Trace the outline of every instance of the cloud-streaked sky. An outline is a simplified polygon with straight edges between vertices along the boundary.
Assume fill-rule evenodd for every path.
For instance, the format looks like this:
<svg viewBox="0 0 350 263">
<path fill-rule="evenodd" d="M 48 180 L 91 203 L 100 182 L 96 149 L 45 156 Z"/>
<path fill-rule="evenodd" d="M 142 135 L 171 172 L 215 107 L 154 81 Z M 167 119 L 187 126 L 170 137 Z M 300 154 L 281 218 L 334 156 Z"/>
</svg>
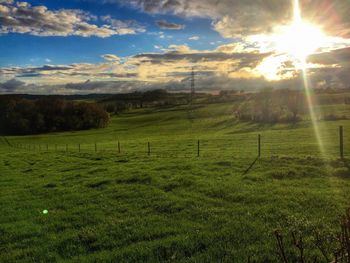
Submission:
<svg viewBox="0 0 350 263">
<path fill-rule="evenodd" d="M 350 86 L 350 12 L 350 1 L 342 0 L 299 0 L 302 18 L 305 23 L 302 27 L 290 34 L 290 26 L 295 18 L 293 11 L 294 0 L 217 0 L 39 0 L 24 1 L 0 0 L 0 93 L 36 93 L 40 94 L 101 93 L 125 92 L 142 89 L 165 88 L 172 91 L 189 89 L 189 77 L 192 66 L 196 72 L 197 89 L 213 92 L 223 89 L 256 89 L 268 86 L 295 88 L 300 87 L 301 67 L 291 55 L 307 55 L 306 65 L 312 87 L 346 87 Z"/>
</svg>

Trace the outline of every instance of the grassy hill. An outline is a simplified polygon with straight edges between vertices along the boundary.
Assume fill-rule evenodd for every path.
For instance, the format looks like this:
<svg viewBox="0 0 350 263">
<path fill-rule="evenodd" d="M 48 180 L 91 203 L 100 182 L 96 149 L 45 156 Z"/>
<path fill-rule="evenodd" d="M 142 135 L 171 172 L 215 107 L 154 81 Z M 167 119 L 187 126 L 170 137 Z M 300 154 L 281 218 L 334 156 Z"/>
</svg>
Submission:
<svg viewBox="0 0 350 263">
<path fill-rule="evenodd" d="M 350 174 L 348 158 L 350 154 L 350 121 L 320 121 L 318 125 L 324 150 L 320 151 L 313 127 L 309 121 L 293 124 L 264 125 L 238 122 L 232 117 L 232 103 L 198 105 L 190 112 L 187 106 L 161 108 L 137 109 L 113 118 L 109 127 L 105 129 L 31 136 L 11 137 L 6 138 L 14 147 L 9 147 L 4 137 L 0 142 L 0 215 L 0 262 L 219 262 L 247 262 L 249 256 L 252 262 L 277 262 L 276 243 L 272 232 L 278 227 L 286 234 L 296 228 L 304 234 L 307 250 L 305 255 L 313 259 L 316 255 L 322 263 L 323 257 L 312 239 L 314 228 L 320 231 L 320 237 L 325 239 L 338 230 L 339 217 L 349 205 L 350 195 Z M 321 109 L 344 115 L 350 116 L 350 105 L 323 105 Z M 339 145 L 338 128 L 344 125 L 346 162 L 339 160 Z M 257 137 L 260 133 L 262 140 L 261 158 L 257 160 Z M 297 255 L 293 249 L 286 251 L 293 262 Z M 200 157 L 197 157 L 197 143 L 200 139 Z M 149 156 L 147 145 L 149 141 L 151 148 Z M 122 153 L 118 153 L 118 140 Z"/>
</svg>

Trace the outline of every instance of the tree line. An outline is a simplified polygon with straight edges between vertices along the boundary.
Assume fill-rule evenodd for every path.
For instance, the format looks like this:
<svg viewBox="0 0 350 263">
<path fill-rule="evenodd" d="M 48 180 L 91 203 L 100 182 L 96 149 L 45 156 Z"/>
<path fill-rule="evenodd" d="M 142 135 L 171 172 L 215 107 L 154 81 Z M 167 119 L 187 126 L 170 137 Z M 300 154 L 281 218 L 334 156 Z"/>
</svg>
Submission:
<svg viewBox="0 0 350 263">
<path fill-rule="evenodd" d="M 47 97 L 36 100 L 32 100 L 21 98 L 22 97 L 0 96 L 0 132 L 3 134 L 12 134 L 16 135 L 33 134 L 49 132 L 83 130 L 94 128 L 102 128 L 107 126 L 109 122 L 109 114 L 96 103 L 69 101 L 59 98 L 51 97 Z"/>
<path fill-rule="evenodd" d="M 301 115 L 307 111 L 306 95 L 302 92 L 297 90 L 291 90 L 285 89 L 275 90 L 271 88 L 265 88 L 259 92 L 250 94 L 245 100 L 237 105 L 234 110 L 235 117 L 239 120 L 244 121 L 248 121 L 260 123 L 296 122 L 301 120 Z"/>
<path fill-rule="evenodd" d="M 132 109 L 152 107 L 163 107 L 184 104 L 188 104 L 189 94 L 187 93 L 170 93 L 163 89 L 158 89 L 140 92 L 142 91 L 137 91 L 130 93 L 118 94 L 112 95 L 106 98 L 99 100 L 99 104 L 103 106 L 106 111 L 112 114 L 119 114 Z"/>
</svg>

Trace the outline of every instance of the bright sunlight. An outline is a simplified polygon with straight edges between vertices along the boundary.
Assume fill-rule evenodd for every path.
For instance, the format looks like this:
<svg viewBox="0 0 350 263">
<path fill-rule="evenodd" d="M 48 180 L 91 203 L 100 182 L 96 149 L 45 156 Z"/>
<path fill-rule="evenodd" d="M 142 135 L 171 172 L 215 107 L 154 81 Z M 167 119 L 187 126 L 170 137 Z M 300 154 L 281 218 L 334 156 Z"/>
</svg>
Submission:
<svg viewBox="0 0 350 263">
<path fill-rule="evenodd" d="M 281 28 L 280 33 L 276 35 L 274 42 L 276 47 L 276 51 L 280 53 L 284 53 L 289 55 L 295 60 L 300 63 L 304 63 L 307 57 L 313 53 L 325 43 L 328 37 L 323 33 L 321 29 L 314 25 L 303 21 L 301 17 L 301 13 L 298 0 L 294 0 L 294 19 L 291 25 Z"/>
<path fill-rule="evenodd" d="M 336 39 L 328 36 L 322 32 L 321 28 L 309 22 L 303 21 L 298 0 L 294 0 L 294 14 L 293 21 L 288 25 L 275 27 L 274 34 L 266 36 L 261 35 L 251 38 L 261 49 L 261 51 L 268 52 L 274 51 L 275 55 L 267 58 L 258 66 L 258 72 L 264 76 L 267 80 L 276 80 L 292 78 L 296 70 L 302 70 L 308 67 L 306 60 L 308 56 L 316 52 L 322 47 L 331 46 L 335 43 Z M 291 65 L 289 67 L 285 65 Z"/>
<path fill-rule="evenodd" d="M 325 37 L 321 30 L 315 26 L 311 24 L 305 23 L 302 21 L 297 21 L 290 26 L 286 27 L 281 34 L 276 36 L 275 43 L 276 47 L 276 51 L 280 53 L 284 53 L 289 55 L 300 63 L 304 63 L 307 57 L 316 51 L 325 41 Z"/>
</svg>

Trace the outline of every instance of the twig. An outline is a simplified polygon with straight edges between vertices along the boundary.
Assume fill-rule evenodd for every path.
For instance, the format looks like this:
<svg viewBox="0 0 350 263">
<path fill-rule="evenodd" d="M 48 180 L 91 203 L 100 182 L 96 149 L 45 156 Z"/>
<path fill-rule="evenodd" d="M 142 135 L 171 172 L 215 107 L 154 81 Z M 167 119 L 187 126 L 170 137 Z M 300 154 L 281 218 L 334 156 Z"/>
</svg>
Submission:
<svg viewBox="0 0 350 263">
<path fill-rule="evenodd" d="M 294 232 L 292 232 L 293 242 L 295 246 L 299 251 L 300 255 L 300 261 L 301 263 L 305 263 L 304 258 L 304 249 L 302 240 L 302 236 L 300 234 L 299 240 L 297 240 Z"/>
<path fill-rule="evenodd" d="M 281 258 L 282 258 L 284 263 L 288 263 L 288 261 L 285 254 L 283 242 L 283 238 L 281 234 L 280 234 L 278 230 L 275 230 L 274 233 L 277 240 L 278 248 L 281 254 Z"/>
</svg>

